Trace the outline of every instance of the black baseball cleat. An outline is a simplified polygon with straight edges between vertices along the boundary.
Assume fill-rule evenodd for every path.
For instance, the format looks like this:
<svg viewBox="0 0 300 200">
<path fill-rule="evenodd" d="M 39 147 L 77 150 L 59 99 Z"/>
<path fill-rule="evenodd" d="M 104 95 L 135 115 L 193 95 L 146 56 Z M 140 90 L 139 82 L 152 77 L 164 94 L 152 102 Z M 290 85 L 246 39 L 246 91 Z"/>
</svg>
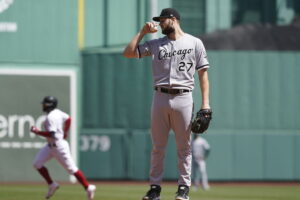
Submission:
<svg viewBox="0 0 300 200">
<path fill-rule="evenodd" d="M 175 200 L 189 200 L 189 195 L 188 197 L 189 193 L 189 187 L 185 185 L 180 185 L 179 184 L 178 189 L 176 193 L 176 197 Z"/>
<path fill-rule="evenodd" d="M 142 200 L 160 200 L 161 187 L 158 185 L 152 185 L 151 184 L 150 189 L 143 198 Z"/>
</svg>

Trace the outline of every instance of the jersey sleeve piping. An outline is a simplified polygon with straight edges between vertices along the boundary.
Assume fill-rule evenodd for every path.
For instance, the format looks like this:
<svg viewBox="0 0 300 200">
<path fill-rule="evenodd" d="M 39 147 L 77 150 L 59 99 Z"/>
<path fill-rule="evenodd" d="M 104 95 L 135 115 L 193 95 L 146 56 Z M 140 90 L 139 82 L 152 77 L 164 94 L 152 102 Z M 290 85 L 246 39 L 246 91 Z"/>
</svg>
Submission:
<svg viewBox="0 0 300 200">
<path fill-rule="evenodd" d="M 196 70 L 200 70 L 209 68 L 209 64 L 207 64 L 197 67 L 196 66 Z"/>
</svg>

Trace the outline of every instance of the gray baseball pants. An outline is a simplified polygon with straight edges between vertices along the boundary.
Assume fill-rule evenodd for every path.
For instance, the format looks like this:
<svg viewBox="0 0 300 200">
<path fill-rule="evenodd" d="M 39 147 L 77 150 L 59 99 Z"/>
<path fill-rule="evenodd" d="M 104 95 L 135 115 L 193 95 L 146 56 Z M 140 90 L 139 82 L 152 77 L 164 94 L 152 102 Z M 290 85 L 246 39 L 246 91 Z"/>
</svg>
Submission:
<svg viewBox="0 0 300 200">
<path fill-rule="evenodd" d="M 150 184 L 160 185 L 163 177 L 164 165 L 165 152 L 167 144 L 169 133 L 171 129 L 174 131 L 175 135 L 177 151 L 178 165 L 179 175 L 178 184 L 190 186 L 191 184 L 191 162 L 192 158 L 191 151 L 191 145 L 190 128 L 193 111 L 193 101 L 192 92 L 175 95 L 168 94 L 155 91 L 153 98 L 151 114 L 151 124 L 152 150 L 151 158 L 150 179 Z"/>
</svg>

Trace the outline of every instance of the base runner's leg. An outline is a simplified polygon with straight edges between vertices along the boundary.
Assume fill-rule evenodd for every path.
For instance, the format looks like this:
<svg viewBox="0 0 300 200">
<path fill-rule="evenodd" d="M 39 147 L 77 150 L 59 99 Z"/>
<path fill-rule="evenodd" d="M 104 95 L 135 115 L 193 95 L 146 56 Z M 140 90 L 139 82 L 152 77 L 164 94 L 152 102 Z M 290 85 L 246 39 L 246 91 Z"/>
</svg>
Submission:
<svg viewBox="0 0 300 200">
<path fill-rule="evenodd" d="M 87 179 L 86 178 L 83 173 L 79 170 L 71 156 L 70 150 L 68 142 L 63 140 L 58 143 L 57 144 L 58 147 L 55 152 L 55 157 L 58 161 L 68 172 L 70 174 L 74 175 L 79 182 L 84 188 L 85 189 L 87 194 L 88 200 L 92 200 L 94 197 L 96 189 L 96 186 L 88 183 Z"/>
<path fill-rule="evenodd" d="M 87 179 L 86 178 L 83 173 L 79 170 L 78 171 L 74 173 L 74 175 L 76 178 L 81 184 L 85 189 L 87 194 L 87 199 L 90 200 L 94 199 L 95 192 L 96 190 L 96 186 L 88 183 Z"/>
<path fill-rule="evenodd" d="M 44 166 L 44 162 L 45 163 L 53 157 L 52 152 L 52 151 L 47 144 L 45 147 L 43 147 L 37 155 L 33 163 L 34 166 L 45 180 L 48 184 L 48 191 L 45 196 L 46 200 L 47 199 L 51 198 L 59 187 L 59 184 L 52 180 L 47 168 L 45 167 Z"/>
<path fill-rule="evenodd" d="M 68 173 L 72 175 L 79 170 L 75 163 L 71 155 L 69 146 L 68 142 L 63 140 L 56 143 L 57 147 L 54 149 L 53 153 L 55 158 L 64 168 Z"/>
<path fill-rule="evenodd" d="M 83 173 L 79 170 L 73 174 L 76 178 L 81 184 L 85 189 L 87 189 L 89 185 L 89 184 Z"/>
<path fill-rule="evenodd" d="M 53 182 L 53 181 L 50 175 L 48 169 L 44 166 L 44 162 L 45 163 L 52 158 L 51 151 L 47 144 L 40 150 L 36 156 L 34 161 L 33 163 L 34 169 L 35 167 L 40 174 L 46 181 L 48 185 L 52 184 Z"/>
<path fill-rule="evenodd" d="M 43 166 L 44 167 L 42 167 L 39 169 L 37 169 L 40 174 L 46 181 L 48 185 L 52 184 L 53 182 L 53 181 L 49 173 L 47 168 Z"/>
</svg>

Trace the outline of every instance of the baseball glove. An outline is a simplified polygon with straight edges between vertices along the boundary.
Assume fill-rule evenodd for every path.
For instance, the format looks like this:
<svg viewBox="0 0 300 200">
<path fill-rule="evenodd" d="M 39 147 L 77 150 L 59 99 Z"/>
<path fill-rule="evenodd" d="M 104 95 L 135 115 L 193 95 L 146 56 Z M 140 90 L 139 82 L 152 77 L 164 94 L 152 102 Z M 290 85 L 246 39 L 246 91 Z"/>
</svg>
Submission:
<svg viewBox="0 0 300 200">
<path fill-rule="evenodd" d="M 212 118 L 212 110 L 210 109 L 202 109 L 197 112 L 196 116 L 192 122 L 191 129 L 195 134 L 200 134 L 207 130 L 209 126 L 210 122 Z"/>
</svg>

